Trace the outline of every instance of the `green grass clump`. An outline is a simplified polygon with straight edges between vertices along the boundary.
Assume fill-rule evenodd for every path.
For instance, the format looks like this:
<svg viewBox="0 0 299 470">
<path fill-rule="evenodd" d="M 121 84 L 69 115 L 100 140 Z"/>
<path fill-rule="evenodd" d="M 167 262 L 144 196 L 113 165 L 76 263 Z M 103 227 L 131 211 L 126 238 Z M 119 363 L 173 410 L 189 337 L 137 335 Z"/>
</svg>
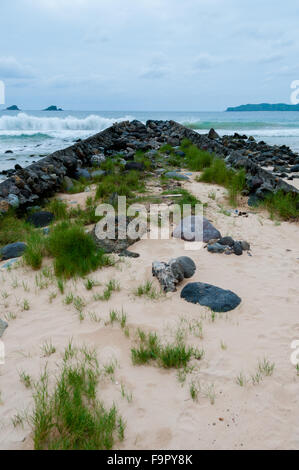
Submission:
<svg viewBox="0 0 299 470">
<path fill-rule="evenodd" d="M 186 155 L 187 167 L 192 171 L 200 171 L 211 166 L 215 157 L 214 156 L 214 155 L 206 151 L 200 149 L 195 145 L 191 145 L 184 149 Z"/>
<path fill-rule="evenodd" d="M 237 201 L 237 197 L 246 187 L 246 173 L 244 169 L 237 171 L 227 167 L 223 159 L 215 158 L 210 166 L 203 171 L 202 175 L 197 178 L 197 181 L 201 182 L 214 183 L 223 186 L 227 188 L 229 193 L 229 200 L 232 205 L 236 205 Z"/>
<path fill-rule="evenodd" d="M 137 151 L 134 157 L 134 161 L 139 163 L 143 163 L 145 170 L 150 170 L 152 166 L 152 164 L 151 160 L 147 157 L 145 153 L 141 151 Z"/>
<path fill-rule="evenodd" d="M 34 229 L 31 225 L 27 223 L 23 220 L 18 218 L 14 213 L 10 213 L 6 215 L 0 216 L 0 247 L 8 244 L 13 243 L 20 241 L 25 241 L 27 236 L 33 233 Z"/>
<path fill-rule="evenodd" d="M 138 365 L 146 364 L 152 361 L 156 361 L 160 367 L 167 368 L 177 368 L 186 367 L 191 358 L 201 359 L 203 353 L 191 347 L 187 346 L 181 341 L 176 341 L 175 343 L 163 345 L 159 339 L 156 333 L 149 333 L 148 335 L 139 329 L 138 334 L 139 344 L 137 348 L 131 349 L 131 355 L 133 364 Z"/>
<path fill-rule="evenodd" d="M 78 276 L 84 276 L 100 267 L 106 266 L 110 264 L 108 256 L 101 250 L 97 249 L 96 244 L 89 234 L 85 233 L 84 228 L 80 225 L 67 222 L 62 222 L 53 227 L 47 241 L 47 248 L 48 252 L 54 259 L 54 268 L 56 276 L 62 278 L 68 278 Z"/>
<path fill-rule="evenodd" d="M 164 144 L 164 145 L 160 147 L 159 152 L 161 153 L 174 154 L 175 151 L 173 147 L 169 144 Z"/>
<path fill-rule="evenodd" d="M 132 197 L 134 191 L 143 191 L 145 188 L 140 173 L 135 171 L 129 171 L 131 172 L 120 174 L 111 174 L 103 177 L 101 182 L 99 183 L 96 194 L 96 199 L 104 199 L 110 196 L 114 193 L 116 193 L 120 196 Z"/>
<path fill-rule="evenodd" d="M 41 268 L 43 258 L 46 253 L 46 240 L 44 236 L 40 231 L 36 231 L 31 234 L 27 237 L 26 244 L 27 242 L 27 247 L 23 256 L 23 258 L 26 264 L 32 267 L 32 269 L 37 270 Z"/>
<path fill-rule="evenodd" d="M 34 396 L 34 411 L 31 419 L 33 430 L 34 446 L 36 450 L 108 450 L 113 448 L 116 439 L 122 440 L 124 436 L 124 423 L 118 413 L 114 404 L 109 410 L 97 398 L 97 387 L 100 376 L 97 360 L 94 354 L 84 354 L 83 359 L 77 360 L 75 366 L 65 361 L 60 371 L 53 390 L 49 386 L 49 378 L 46 370 L 42 375 L 39 382 L 35 385 Z"/>
<path fill-rule="evenodd" d="M 48 204 L 47 209 L 55 215 L 55 219 L 58 220 L 68 219 L 68 214 L 67 205 L 66 203 L 57 199 L 54 199 Z"/>
<path fill-rule="evenodd" d="M 227 187 L 230 180 L 232 178 L 233 170 L 227 168 L 225 163 L 223 159 L 216 158 L 210 167 L 206 168 L 202 174 L 198 179 L 198 180 L 203 182 L 214 183 Z"/>
<path fill-rule="evenodd" d="M 292 219 L 299 219 L 299 195 L 295 195 L 291 193 L 284 193 L 281 189 L 275 193 L 268 196 L 266 198 L 260 205 L 266 208 L 269 212 L 272 218 L 276 215 L 282 218 L 287 220 Z"/>
<path fill-rule="evenodd" d="M 134 295 L 138 297 L 140 297 L 144 296 L 152 300 L 155 300 L 159 298 L 160 293 L 153 287 L 153 283 L 149 281 L 146 281 L 145 283 L 138 286 L 134 291 Z"/>
</svg>

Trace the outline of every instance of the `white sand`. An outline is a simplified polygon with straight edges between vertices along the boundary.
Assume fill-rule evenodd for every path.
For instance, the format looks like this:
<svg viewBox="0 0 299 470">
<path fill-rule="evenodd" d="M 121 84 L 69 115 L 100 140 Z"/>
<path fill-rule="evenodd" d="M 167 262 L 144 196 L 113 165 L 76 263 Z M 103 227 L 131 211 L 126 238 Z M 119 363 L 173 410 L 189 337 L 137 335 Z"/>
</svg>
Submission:
<svg viewBox="0 0 299 470">
<path fill-rule="evenodd" d="M 140 254 L 140 259 L 126 259 L 116 267 L 104 269 L 88 276 L 105 284 L 110 279 L 119 279 L 121 291 L 113 293 L 110 302 L 93 301 L 93 293 L 104 291 L 102 285 L 87 292 L 82 281 L 68 283 L 66 292 L 72 291 L 86 299 L 85 319 L 81 324 L 73 306 L 65 306 L 60 292 L 50 304 L 49 294 L 58 291 L 55 283 L 42 291 L 35 286 L 35 273 L 22 267 L 1 274 L 0 295 L 7 291 L 8 299 L 0 298 L 2 319 L 11 311 L 17 315 L 16 320 L 9 320 L 9 327 L 2 338 L 6 348 L 6 362 L 0 369 L 0 387 L 2 404 L 0 408 L 0 449 L 33 449 L 32 434 L 28 424 L 14 428 L 11 419 L 17 413 L 25 410 L 29 413 L 32 406 L 32 391 L 24 387 L 19 378 L 19 371 L 24 370 L 36 379 L 47 362 L 50 373 L 55 371 L 70 337 L 78 345 L 85 344 L 96 347 L 100 363 L 116 357 L 118 364 L 114 382 L 107 380 L 99 386 L 99 393 L 106 404 L 116 403 L 127 424 L 124 442 L 115 447 L 123 449 L 299 449 L 299 378 L 290 360 L 292 340 L 299 339 L 299 297 L 298 284 L 299 262 L 299 225 L 284 222 L 279 225 L 270 220 L 266 213 L 249 213 L 248 217 L 230 217 L 219 212 L 218 204 L 225 206 L 224 189 L 193 182 L 184 186 L 208 204 L 207 216 L 223 234 L 250 241 L 252 248 L 252 258 L 245 253 L 242 257 L 211 254 L 205 250 L 185 252 L 183 240 L 168 241 L 142 240 L 131 248 Z M 209 311 L 201 306 L 187 303 L 180 298 L 181 285 L 177 292 L 156 300 L 133 297 L 132 292 L 142 281 L 151 280 L 151 265 L 153 260 L 164 260 L 181 255 L 190 255 L 197 264 L 197 272 L 191 281 L 201 281 L 232 290 L 242 298 L 242 303 L 236 310 L 220 315 L 212 323 Z M 189 335 L 188 344 L 205 349 L 205 359 L 193 363 L 196 367 L 183 386 L 178 382 L 176 370 L 164 370 L 155 366 L 132 366 L 130 354 L 134 329 L 141 327 L 149 331 L 156 331 L 167 339 L 173 336 L 182 316 L 188 321 L 201 320 L 203 328 L 203 339 Z M 131 338 L 125 336 L 118 325 L 109 326 L 91 321 L 88 312 L 94 312 L 105 321 L 111 308 L 124 309 L 128 316 Z M 255 386 L 250 381 L 250 375 L 256 371 L 258 361 L 265 357 L 275 364 L 274 374 Z M 190 398 L 189 388 L 190 380 L 200 381 L 203 390 L 197 403 Z M 45 341 L 50 339 L 58 351 L 49 358 L 43 358 L 40 348 Z M 249 378 L 248 382 L 243 388 L 236 384 L 235 378 L 241 371 Z M 121 382 L 134 399 L 129 403 L 121 395 Z M 208 392 L 213 384 L 216 393 L 215 404 L 211 404 Z M 29 301 L 30 309 L 23 312 L 21 306 L 25 298 Z M 207 196 L 212 191 L 216 192 L 216 202 Z M 228 349 L 221 349 L 221 342 L 225 343 Z"/>
</svg>

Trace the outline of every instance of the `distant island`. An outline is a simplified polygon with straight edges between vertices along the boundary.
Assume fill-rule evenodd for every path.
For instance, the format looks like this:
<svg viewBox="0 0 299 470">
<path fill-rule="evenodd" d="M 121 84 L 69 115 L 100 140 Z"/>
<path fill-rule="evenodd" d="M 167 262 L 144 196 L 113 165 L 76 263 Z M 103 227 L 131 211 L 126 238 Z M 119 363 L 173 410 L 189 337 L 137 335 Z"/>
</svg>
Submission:
<svg viewBox="0 0 299 470">
<path fill-rule="evenodd" d="M 63 109 L 61 108 L 57 108 L 57 106 L 52 105 L 42 111 L 63 111 Z"/>
<path fill-rule="evenodd" d="M 260 111 L 299 111 L 299 104 L 295 105 L 291 105 L 282 103 L 274 104 L 264 103 L 260 103 L 262 104 L 251 104 L 243 105 L 235 107 L 230 107 L 226 109 L 226 112 L 239 112 Z"/>
<path fill-rule="evenodd" d="M 7 108 L 5 109 L 8 111 L 20 111 L 20 110 L 17 105 L 13 105 Z"/>
</svg>

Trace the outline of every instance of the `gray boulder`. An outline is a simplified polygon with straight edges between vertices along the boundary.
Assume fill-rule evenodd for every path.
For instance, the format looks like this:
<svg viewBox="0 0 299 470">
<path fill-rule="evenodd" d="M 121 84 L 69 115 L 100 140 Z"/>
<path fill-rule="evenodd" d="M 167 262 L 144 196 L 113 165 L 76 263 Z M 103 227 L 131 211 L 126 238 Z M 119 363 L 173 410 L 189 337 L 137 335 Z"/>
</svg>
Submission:
<svg viewBox="0 0 299 470">
<path fill-rule="evenodd" d="M 25 251 L 27 247 L 26 243 L 17 242 L 16 243 L 10 244 L 2 248 L 1 253 L 0 251 L 2 260 L 7 260 L 15 258 L 21 257 Z"/>
<path fill-rule="evenodd" d="M 227 312 L 232 310 L 236 308 L 241 302 L 241 300 L 236 294 L 229 290 L 225 290 L 221 288 L 211 285 L 203 283 L 190 283 L 185 286 L 181 293 L 181 297 L 188 302 L 208 307 L 215 312 Z"/>
<path fill-rule="evenodd" d="M 18 208 L 20 204 L 18 196 L 17 196 L 14 194 L 9 194 L 7 198 L 8 203 L 14 208 Z"/>
<path fill-rule="evenodd" d="M 212 253 L 222 253 L 226 250 L 227 246 L 219 243 L 215 243 L 211 245 L 208 245 L 207 250 Z"/>
<path fill-rule="evenodd" d="M 193 260 L 190 258 L 186 256 L 184 256 L 176 258 L 176 262 L 180 265 L 184 273 L 184 277 L 186 278 L 190 278 L 194 275 L 196 270 L 196 266 Z"/>
<path fill-rule="evenodd" d="M 180 238 L 186 241 L 202 241 L 206 243 L 213 239 L 217 239 L 221 238 L 221 234 L 205 217 L 199 216 L 190 216 L 183 219 L 179 225 L 174 229 L 173 234 L 173 238 Z"/>
<path fill-rule="evenodd" d="M 91 179 L 91 176 L 88 170 L 80 168 L 77 168 L 76 172 L 75 173 L 75 178 L 77 179 L 84 178 L 88 180 Z"/>
<path fill-rule="evenodd" d="M 174 171 L 166 172 L 164 176 L 168 178 L 174 178 L 182 180 L 189 180 L 189 179 L 186 175 L 180 174 Z"/>
</svg>

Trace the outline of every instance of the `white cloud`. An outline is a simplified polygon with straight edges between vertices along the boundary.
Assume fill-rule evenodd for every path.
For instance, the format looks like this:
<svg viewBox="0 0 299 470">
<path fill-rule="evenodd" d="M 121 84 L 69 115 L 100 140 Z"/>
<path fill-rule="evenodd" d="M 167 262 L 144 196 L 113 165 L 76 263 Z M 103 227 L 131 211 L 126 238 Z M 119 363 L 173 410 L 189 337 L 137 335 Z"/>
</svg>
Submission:
<svg viewBox="0 0 299 470">
<path fill-rule="evenodd" d="M 9 57 L 0 57 L 0 79 L 16 79 L 33 78 L 34 74 L 32 68 L 17 61 L 17 59 L 11 56 Z"/>
</svg>

